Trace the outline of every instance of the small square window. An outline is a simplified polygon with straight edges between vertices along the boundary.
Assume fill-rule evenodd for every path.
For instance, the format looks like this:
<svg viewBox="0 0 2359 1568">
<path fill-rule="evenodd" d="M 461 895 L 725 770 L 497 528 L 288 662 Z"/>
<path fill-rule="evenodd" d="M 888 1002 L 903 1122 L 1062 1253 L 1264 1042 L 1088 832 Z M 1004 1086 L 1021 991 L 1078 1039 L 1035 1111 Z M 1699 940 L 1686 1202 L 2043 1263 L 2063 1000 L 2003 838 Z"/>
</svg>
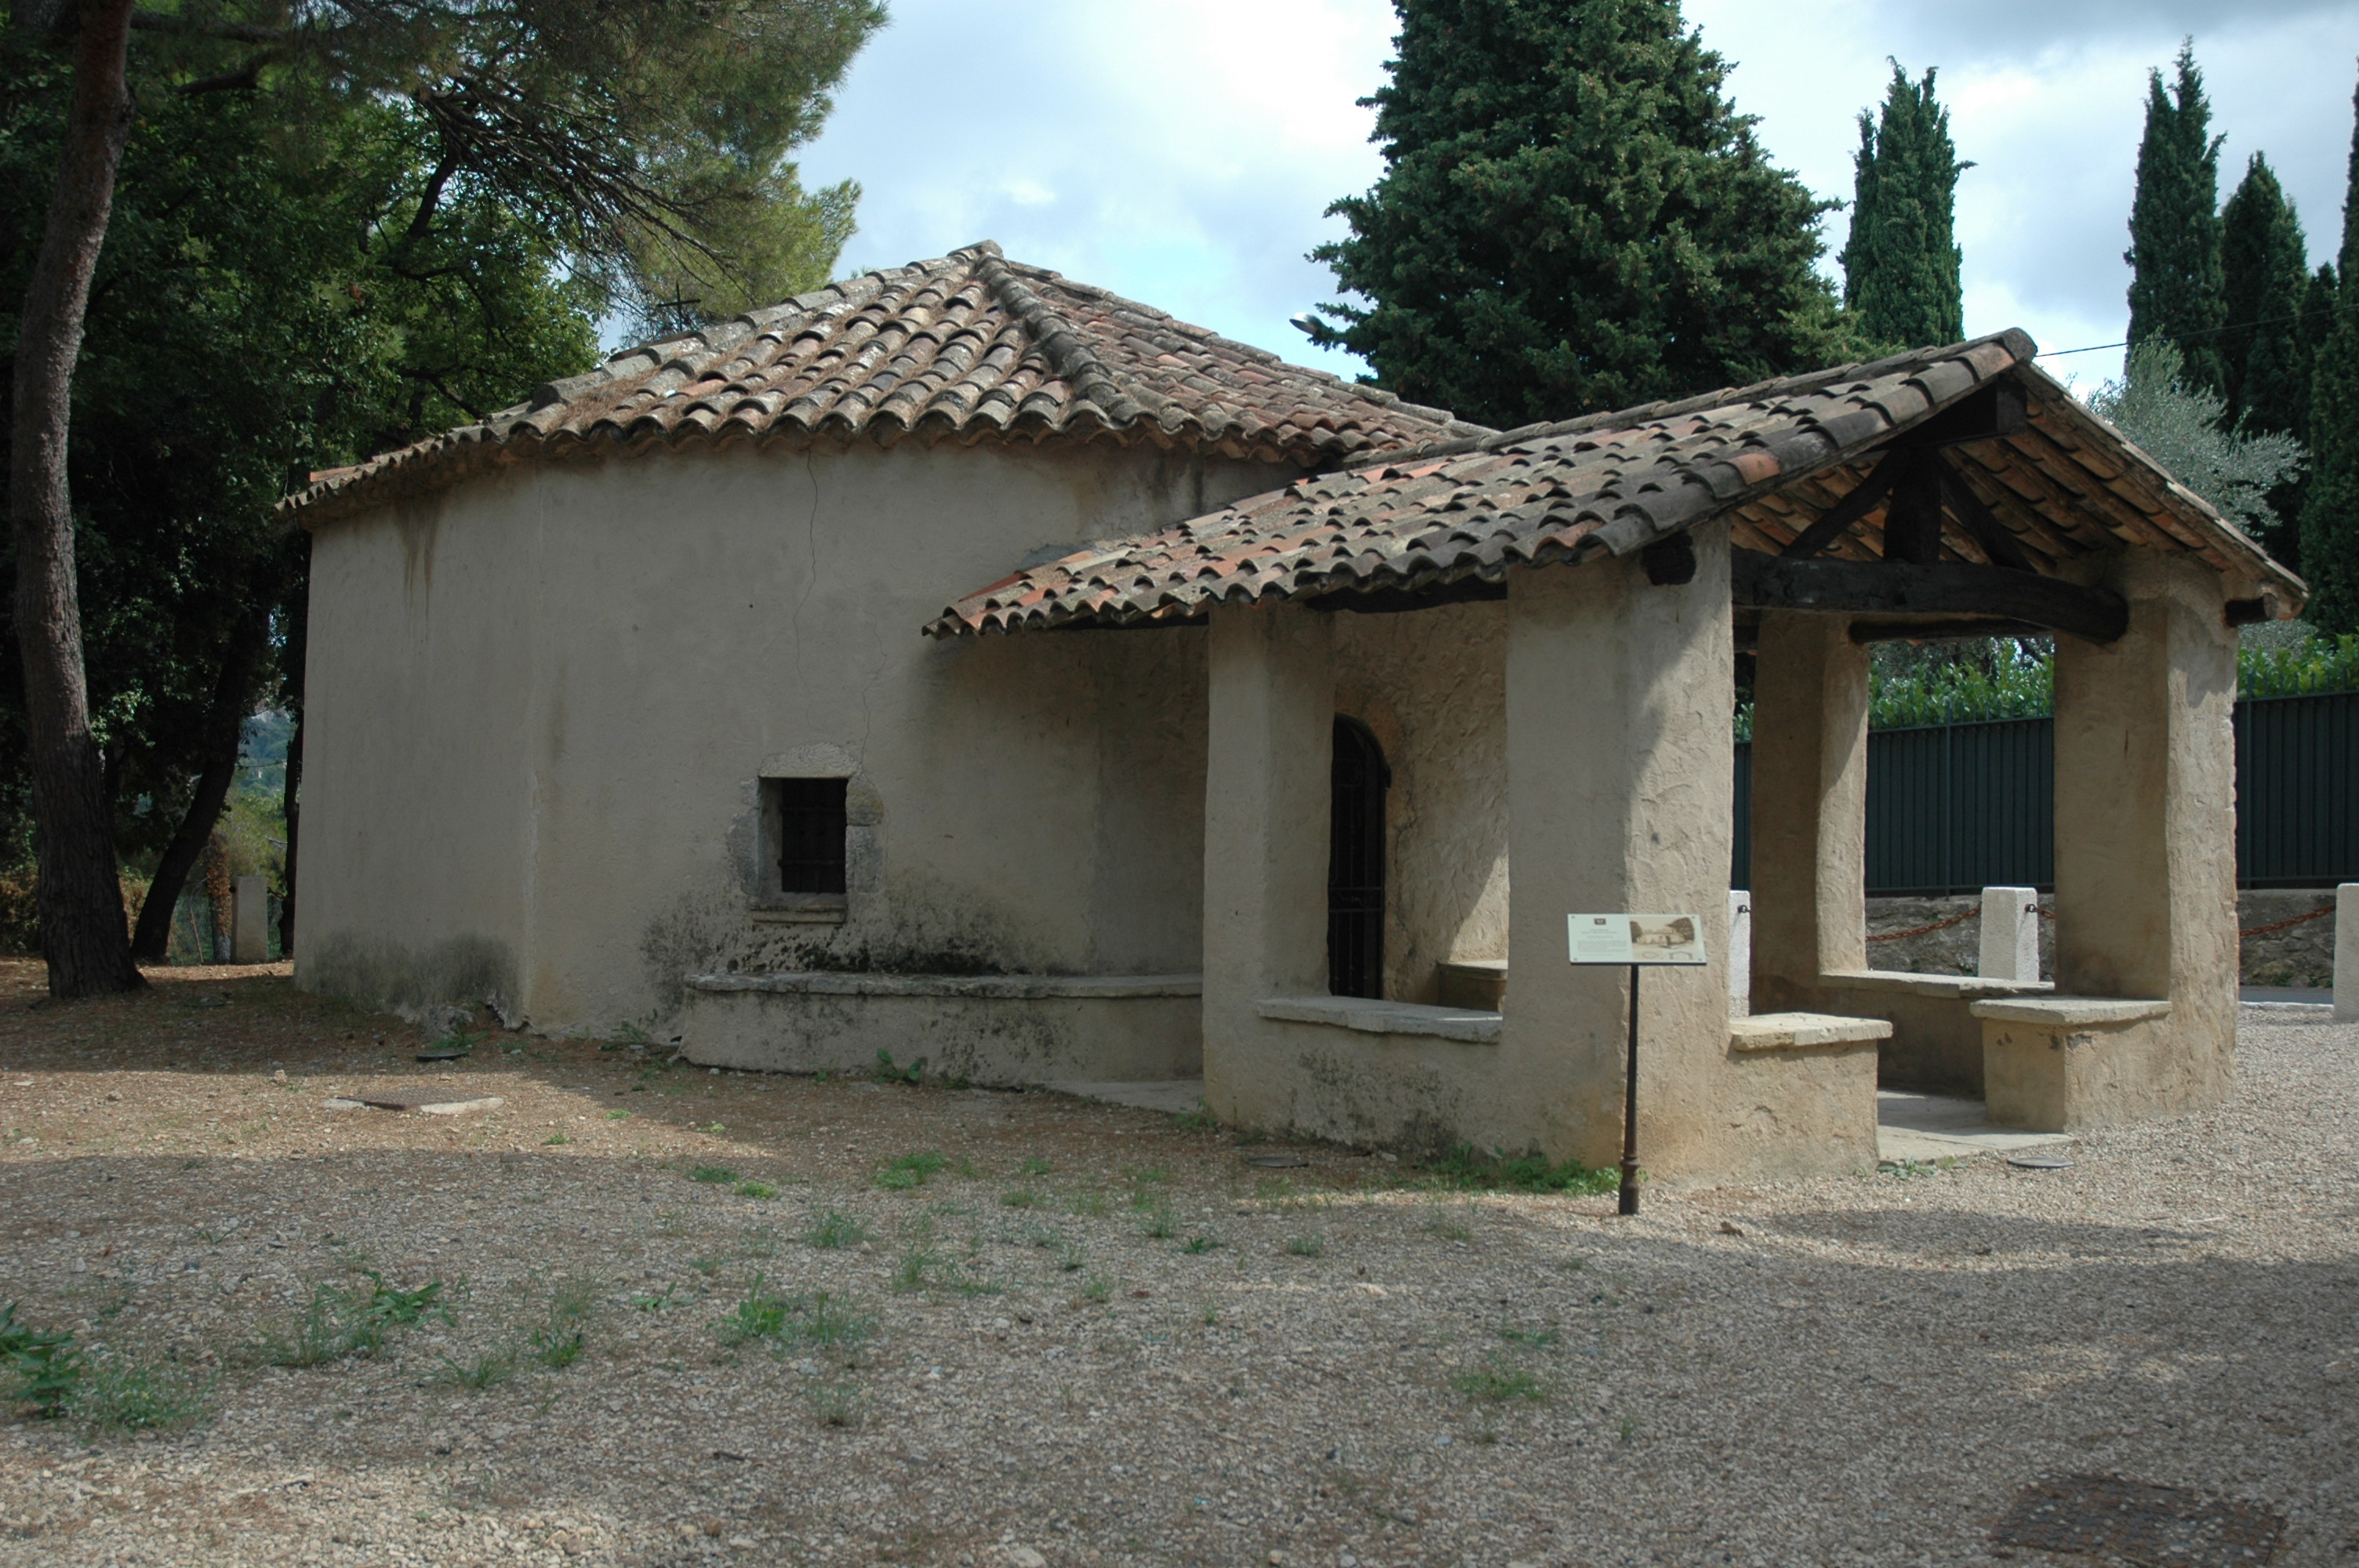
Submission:
<svg viewBox="0 0 2359 1568">
<path fill-rule="evenodd" d="M 770 781 L 776 791 L 779 887 L 781 893 L 842 894 L 846 892 L 846 780 L 840 778 L 793 778 Z"/>
</svg>

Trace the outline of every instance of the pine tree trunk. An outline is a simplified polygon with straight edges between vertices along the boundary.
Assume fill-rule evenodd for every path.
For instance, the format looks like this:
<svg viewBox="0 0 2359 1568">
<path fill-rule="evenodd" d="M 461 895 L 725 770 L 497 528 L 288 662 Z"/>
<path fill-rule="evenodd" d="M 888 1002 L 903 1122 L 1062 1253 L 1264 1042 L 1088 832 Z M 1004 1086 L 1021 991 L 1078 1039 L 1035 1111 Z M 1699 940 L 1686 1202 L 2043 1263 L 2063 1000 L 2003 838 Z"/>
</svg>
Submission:
<svg viewBox="0 0 2359 1568">
<path fill-rule="evenodd" d="M 66 998 L 137 989 L 145 983 L 131 957 L 100 747 L 90 722 L 67 469 L 71 388 L 94 267 L 106 233 L 116 173 L 132 120 L 125 62 L 132 0 L 86 0 L 77 45 L 71 103 L 46 229 L 23 304 L 15 367 L 10 491 L 16 574 L 14 610 L 24 669 L 29 765 L 39 868 L 38 901 L 50 993 Z"/>
<path fill-rule="evenodd" d="M 253 705 L 254 671 L 261 654 L 265 633 L 259 628 L 241 628 L 226 654 L 205 730 L 201 775 L 188 810 L 160 860 L 132 937 L 132 954 L 140 962 L 160 963 L 167 960 L 173 918 L 179 895 L 217 826 L 236 773 L 246 719 Z"/>
</svg>

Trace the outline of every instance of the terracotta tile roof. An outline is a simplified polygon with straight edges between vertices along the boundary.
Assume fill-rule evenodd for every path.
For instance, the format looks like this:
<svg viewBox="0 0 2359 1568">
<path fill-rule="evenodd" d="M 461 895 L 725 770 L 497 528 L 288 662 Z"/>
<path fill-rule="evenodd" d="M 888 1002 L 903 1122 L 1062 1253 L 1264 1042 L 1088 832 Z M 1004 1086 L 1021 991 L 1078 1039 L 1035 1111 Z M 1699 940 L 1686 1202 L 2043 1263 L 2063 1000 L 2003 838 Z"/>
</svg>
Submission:
<svg viewBox="0 0 2359 1568">
<path fill-rule="evenodd" d="M 1954 466 L 2042 574 L 2078 556 L 2130 546 L 2197 552 L 2218 570 L 2266 590 L 2277 614 L 2292 614 L 2307 592 L 2298 579 L 2033 364 L 2036 344 L 2019 330 L 1968 342 L 1685 399 L 1442 444 L 1310 478 L 1153 535 L 1081 550 L 968 594 L 925 629 L 936 636 L 1091 623 L 1118 625 L 1195 620 L 1211 606 L 1369 591 L 1429 592 L 1473 579 L 1496 584 L 1511 568 L 1627 553 L 1712 519 L 1728 520 L 1737 546 L 1775 554 L 1869 474 L 1884 443 L 1999 377 L 2017 377 L 2030 413 L 2024 432 L 1949 449 Z M 1880 557 L 1884 512 L 1880 503 L 1824 554 L 1862 560 Z M 1943 559 L 1985 563 L 1983 547 L 1952 522 L 1943 532 Z"/>
<path fill-rule="evenodd" d="M 781 438 L 893 441 L 1094 439 L 1136 442 L 1320 468 L 1422 443 L 1484 433 L 1484 428 L 1301 366 L 1057 274 L 1007 260 L 986 241 L 942 258 L 875 272 L 693 332 L 624 351 L 588 374 L 543 386 L 527 404 L 356 466 L 321 473 L 281 506 L 312 523 L 518 458 Z"/>
</svg>

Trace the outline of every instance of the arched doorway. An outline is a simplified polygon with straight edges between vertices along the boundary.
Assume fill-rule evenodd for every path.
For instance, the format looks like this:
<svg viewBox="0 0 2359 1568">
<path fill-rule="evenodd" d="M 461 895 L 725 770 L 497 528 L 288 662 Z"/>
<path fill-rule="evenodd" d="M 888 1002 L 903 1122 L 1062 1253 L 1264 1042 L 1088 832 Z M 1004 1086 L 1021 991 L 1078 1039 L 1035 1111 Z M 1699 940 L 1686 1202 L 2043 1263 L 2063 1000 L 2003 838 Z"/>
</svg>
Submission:
<svg viewBox="0 0 2359 1568">
<path fill-rule="evenodd" d="M 1382 996 L 1385 909 L 1385 796 L 1390 775 L 1375 736 L 1362 725 L 1339 716 L 1334 721 L 1332 767 L 1328 945 L 1330 994 L 1375 999 Z"/>
</svg>

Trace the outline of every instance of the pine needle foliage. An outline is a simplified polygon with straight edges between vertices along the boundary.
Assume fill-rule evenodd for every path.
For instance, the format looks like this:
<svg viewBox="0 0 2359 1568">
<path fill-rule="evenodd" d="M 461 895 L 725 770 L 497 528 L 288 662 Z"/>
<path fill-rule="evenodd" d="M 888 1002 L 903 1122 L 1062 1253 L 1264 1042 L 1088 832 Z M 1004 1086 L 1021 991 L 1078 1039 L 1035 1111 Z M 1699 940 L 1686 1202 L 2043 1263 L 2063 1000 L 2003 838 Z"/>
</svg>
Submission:
<svg viewBox="0 0 2359 1568">
<path fill-rule="evenodd" d="M 1723 91 L 1730 66 L 1684 24 L 1674 0 L 1396 0 L 1401 22 L 1388 82 L 1371 98 L 1386 170 L 1370 191 L 1334 202 L 1351 234 L 1310 253 L 1368 305 L 1330 304 L 1304 325 L 1313 341 L 1364 355 L 1384 388 L 1503 428 L 1741 384 L 1850 357 L 1830 286 L 1815 273 L 1823 203 L 1769 157 Z"/>
<path fill-rule="evenodd" d="M 2132 267 L 2127 339 L 2133 346 L 2158 337 L 2178 341 L 2190 382 L 2217 390 L 2224 384 L 2218 339 L 2225 316 L 2218 201 L 2218 160 L 2221 139 L 2210 132 L 2210 108 L 2190 41 L 2183 44 L 2175 62 L 2175 81 L 2167 89 L 2160 70 L 2150 71 L 2145 128 L 2137 161 L 2136 190 L 2129 223 L 2133 244 L 2124 256 Z"/>
<path fill-rule="evenodd" d="M 1959 175 L 1972 165 L 1958 160 L 1946 111 L 1935 96 L 1936 72 L 1930 69 L 1915 82 L 1895 60 L 1888 92 L 1878 114 L 1860 114 L 1852 226 L 1842 257 L 1846 279 L 1843 300 L 1860 332 L 1877 344 L 1896 349 L 1954 342 L 1963 338 L 1961 258 L 1954 238 L 1954 194 Z"/>
</svg>

